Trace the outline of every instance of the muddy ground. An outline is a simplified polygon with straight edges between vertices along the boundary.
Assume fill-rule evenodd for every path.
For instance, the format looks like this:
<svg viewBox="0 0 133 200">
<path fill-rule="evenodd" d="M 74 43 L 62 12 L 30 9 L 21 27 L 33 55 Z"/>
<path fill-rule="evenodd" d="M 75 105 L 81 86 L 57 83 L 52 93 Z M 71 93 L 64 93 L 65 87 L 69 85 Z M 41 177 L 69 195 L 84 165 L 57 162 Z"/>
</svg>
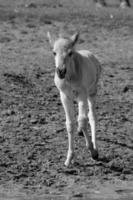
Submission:
<svg viewBox="0 0 133 200">
<path fill-rule="evenodd" d="M 19 1 L 0 0 L 0 200 L 6 200 L 10 199 L 17 200 L 40 200 L 44 199 L 49 200 L 67 200 L 106 199 L 110 200 L 115 199 L 133 199 L 133 89 L 133 8 L 121 10 L 118 6 L 118 2 L 108 0 L 109 8 L 95 8 L 91 1 L 61 0 L 51 1 L 45 0 L 31 1 L 27 0 Z M 93 161 L 90 156 L 90 152 L 85 149 L 85 145 L 84 138 L 79 136 L 75 133 L 76 158 L 72 166 L 68 168 L 64 167 L 64 162 L 67 150 L 67 136 L 65 128 L 65 117 L 63 109 L 61 105 L 58 93 L 53 81 L 54 73 L 54 64 L 51 52 L 46 36 L 47 31 L 58 34 L 59 30 L 70 34 L 80 30 L 80 38 L 77 47 L 79 49 L 88 49 L 96 54 L 100 61 L 103 69 L 102 76 L 103 86 L 99 87 L 96 107 L 98 115 L 97 137 L 99 148 L 100 157 L 98 161 Z"/>
</svg>

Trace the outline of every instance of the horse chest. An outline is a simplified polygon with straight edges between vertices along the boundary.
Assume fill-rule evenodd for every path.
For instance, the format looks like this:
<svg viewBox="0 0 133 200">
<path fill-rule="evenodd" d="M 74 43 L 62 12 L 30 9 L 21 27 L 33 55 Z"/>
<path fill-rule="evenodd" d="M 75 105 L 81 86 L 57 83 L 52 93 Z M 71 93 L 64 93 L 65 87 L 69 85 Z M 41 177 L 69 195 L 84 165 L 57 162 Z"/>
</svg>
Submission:
<svg viewBox="0 0 133 200">
<path fill-rule="evenodd" d="M 60 90 L 63 91 L 67 91 L 67 92 L 70 96 L 70 97 L 74 98 L 73 99 L 78 97 L 79 93 L 79 86 L 78 88 L 77 84 L 72 83 L 69 79 L 69 82 L 68 80 L 64 80 L 63 78 L 63 80 L 59 79 L 57 75 L 55 75 L 55 79 L 54 79 L 56 87 Z"/>
</svg>

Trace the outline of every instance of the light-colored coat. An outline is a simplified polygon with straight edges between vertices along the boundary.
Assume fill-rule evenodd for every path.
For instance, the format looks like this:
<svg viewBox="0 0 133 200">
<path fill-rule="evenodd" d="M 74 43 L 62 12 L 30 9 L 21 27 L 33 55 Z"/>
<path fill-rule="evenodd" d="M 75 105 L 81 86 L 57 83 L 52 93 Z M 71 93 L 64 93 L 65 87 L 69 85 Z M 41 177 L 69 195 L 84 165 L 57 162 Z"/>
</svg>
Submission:
<svg viewBox="0 0 133 200">
<path fill-rule="evenodd" d="M 65 111 L 66 117 L 66 126 L 68 134 L 68 151 L 67 158 L 65 162 L 65 166 L 69 166 L 74 155 L 74 129 L 75 125 L 74 112 L 73 99 L 76 98 L 78 102 L 78 132 L 83 133 L 85 137 L 86 142 L 86 146 L 90 149 L 92 157 L 97 160 L 98 156 L 98 150 L 96 142 L 96 122 L 95 103 L 95 99 L 97 92 L 97 86 L 99 78 L 101 71 L 101 66 L 99 62 L 95 56 L 91 52 L 87 50 L 83 50 L 77 51 L 75 49 L 75 44 L 78 39 L 79 34 L 75 34 L 69 38 L 65 38 L 61 37 L 54 41 L 49 32 L 48 35 L 49 41 L 53 49 L 55 60 L 55 65 L 56 69 L 54 81 L 56 86 L 60 93 L 60 97 Z M 90 139 L 87 129 L 88 123 L 88 117 L 90 124 L 91 128 L 92 138 Z"/>
</svg>

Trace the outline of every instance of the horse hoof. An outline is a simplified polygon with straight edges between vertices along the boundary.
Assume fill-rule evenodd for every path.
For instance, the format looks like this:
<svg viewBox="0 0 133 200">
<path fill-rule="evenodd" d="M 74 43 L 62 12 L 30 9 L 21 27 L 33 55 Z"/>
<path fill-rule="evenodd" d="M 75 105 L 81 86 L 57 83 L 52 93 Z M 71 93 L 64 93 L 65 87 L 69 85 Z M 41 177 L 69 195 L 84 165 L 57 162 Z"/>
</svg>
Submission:
<svg viewBox="0 0 133 200">
<path fill-rule="evenodd" d="M 68 166 L 69 168 L 70 162 L 66 160 L 64 164 L 67 168 Z"/>
<path fill-rule="evenodd" d="M 80 131 L 78 131 L 78 136 L 82 136 L 83 138 L 84 135 L 82 130 Z"/>
<path fill-rule="evenodd" d="M 72 153 L 69 155 L 68 156 L 64 164 L 66 167 L 69 167 L 72 162 L 74 158 L 74 153 Z"/>
<path fill-rule="evenodd" d="M 91 151 L 91 155 L 94 160 L 98 160 L 99 157 L 98 150 L 94 149 Z"/>
</svg>

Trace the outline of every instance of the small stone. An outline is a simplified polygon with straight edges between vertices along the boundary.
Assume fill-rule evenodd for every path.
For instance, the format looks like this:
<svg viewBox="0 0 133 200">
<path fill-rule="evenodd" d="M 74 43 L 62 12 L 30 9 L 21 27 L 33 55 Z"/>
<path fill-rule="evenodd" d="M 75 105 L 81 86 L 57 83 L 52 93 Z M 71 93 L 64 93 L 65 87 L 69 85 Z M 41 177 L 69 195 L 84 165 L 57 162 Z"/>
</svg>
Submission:
<svg viewBox="0 0 133 200">
<path fill-rule="evenodd" d="M 36 119 L 32 119 L 29 121 L 33 124 L 35 124 L 39 121 Z"/>
</svg>

